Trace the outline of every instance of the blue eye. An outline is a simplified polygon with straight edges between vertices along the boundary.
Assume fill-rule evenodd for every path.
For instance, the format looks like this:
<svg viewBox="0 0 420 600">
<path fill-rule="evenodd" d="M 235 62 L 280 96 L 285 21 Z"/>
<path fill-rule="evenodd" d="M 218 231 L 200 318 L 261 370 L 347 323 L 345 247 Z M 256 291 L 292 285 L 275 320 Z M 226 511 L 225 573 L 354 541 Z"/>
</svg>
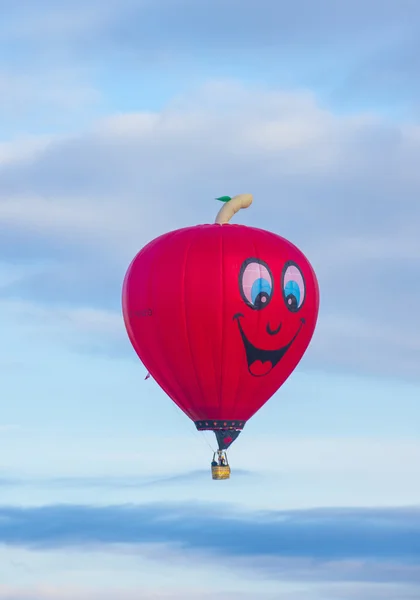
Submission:
<svg viewBox="0 0 420 600">
<path fill-rule="evenodd" d="M 263 303 L 271 296 L 272 290 L 272 286 L 270 282 L 263 278 L 258 278 L 253 284 L 251 290 L 251 299 L 253 304 L 255 305 L 259 302 Z"/>
<path fill-rule="evenodd" d="M 300 268 L 293 262 L 289 261 L 285 266 L 283 273 L 283 297 L 287 307 L 290 312 L 297 312 L 301 307 L 305 298 L 305 282 Z"/>
<path fill-rule="evenodd" d="M 292 280 L 288 282 L 287 283 L 284 288 L 284 293 L 286 297 L 293 297 L 295 302 L 297 306 L 300 304 L 300 290 L 299 286 L 297 282 Z"/>
<path fill-rule="evenodd" d="M 258 259 L 250 258 L 243 263 L 240 273 L 240 289 L 242 297 L 246 304 L 251 308 L 255 310 L 260 310 L 266 307 L 271 299 L 273 292 L 273 281 L 271 273 L 267 264 Z"/>
</svg>

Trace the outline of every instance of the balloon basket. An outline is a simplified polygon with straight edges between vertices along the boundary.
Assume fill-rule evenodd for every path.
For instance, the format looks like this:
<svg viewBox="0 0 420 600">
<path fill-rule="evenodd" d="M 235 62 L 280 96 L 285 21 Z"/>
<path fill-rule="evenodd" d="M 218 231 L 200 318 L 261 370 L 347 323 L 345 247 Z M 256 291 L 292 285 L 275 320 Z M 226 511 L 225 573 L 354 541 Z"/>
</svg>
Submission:
<svg viewBox="0 0 420 600">
<path fill-rule="evenodd" d="M 215 452 L 213 456 L 213 460 L 211 465 L 212 479 L 215 480 L 222 480 L 229 479 L 231 471 L 228 461 L 227 457 L 226 452 L 218 450 L 220 451 Z"/>
<path fill-rule="evenodd" d="M 231 469 L 230 471 L 230 466 L 218 466 L 214 467 L 213 465 L 212 470 L 212 479 L 215 480 L 222 480 L 229 479 L 230 477 Z"/>
</svg>

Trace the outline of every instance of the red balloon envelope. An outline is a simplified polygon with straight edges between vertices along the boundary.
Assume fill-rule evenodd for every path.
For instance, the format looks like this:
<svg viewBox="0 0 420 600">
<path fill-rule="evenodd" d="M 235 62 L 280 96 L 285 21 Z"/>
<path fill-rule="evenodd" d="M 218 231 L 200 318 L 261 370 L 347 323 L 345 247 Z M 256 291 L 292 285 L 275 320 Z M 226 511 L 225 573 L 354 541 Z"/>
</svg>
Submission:
<svg viewBox="0 0 420 600">
<path fill-rule="evenodd" d="M 319 309 L 319 292 L 316 276 L 306 257 L 295 245 L 278 235 L 261 229 L 228 223 L 236 211 L 251 205 L 252 195 L 241 195 L 231 199 L 224 196 L 225 203 L 214 224 L 197 225 L 166 233 L 147 244 L 132 261 L 125 278 L 123 290 L 123 315 L 129 337 L 135 350 L 149 372 L 161 387 L 195 424 L 198 430 L 214 430 L 221 450 L 225 450 L 236 438 L 246 423 L 284 383 L 298 364 L 306 350 L 314 333 Z"/>
</svg>

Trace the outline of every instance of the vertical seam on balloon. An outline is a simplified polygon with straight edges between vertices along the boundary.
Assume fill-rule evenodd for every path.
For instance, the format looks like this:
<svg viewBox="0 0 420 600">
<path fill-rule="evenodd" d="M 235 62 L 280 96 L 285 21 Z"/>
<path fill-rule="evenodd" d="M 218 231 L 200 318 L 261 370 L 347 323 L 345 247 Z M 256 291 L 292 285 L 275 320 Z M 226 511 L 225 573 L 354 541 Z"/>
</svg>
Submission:
<svg viewBox="0 0 420 600">
<path fill-rule="evenodd" d="M 218 404 L 216 401 L 220 396 L 220 391 L 222 388 L 220 384 L 222 376 L 222 361 L 223 353 L 222 346 L 217 343 L 217 335 L 216 337 L 216 341 L 212 341 L 214 336 L 207 336 L 206 340 L 208 344 L 208 350 L 211 357 L 211 361 L 213 368 L 213 380 L 212 395 L 210 401 L 211 404 L 214 398 L 216 408 L 221 405 L 221 400 Z M 216 270 L 222 261 L 218 260 L 217 250 L 214 255 L 215 257 Z M 205 412 L 208 419 L 211 415 L 209 413 L 210 406 L 206 403 Z M 217 314 L 222 315 L 223 313 L 219 304 L 217 307 Z M 222 326 L 217 329 L 222 333 L 223 327 L 223 318 L 221 315 L 222 322 Z M 222 293 L 222 285 L 221 287 L 219 297 L 223 298 Z M 218 360 L 215 361 L 215 351 L 216 351 Z M 220 227 L 218 232 L 222 232 L 222 227 Z M 211 416 L 215 418 L 215 415 Z"/>
<path fill-rule="evenodd" d="M 204 398 L 203 389 L 199 378 L 193 353 L 191 348 L 189 332 L 187 324 L 186 294 L 186 278 L 185 274 L 189 256 L 192 245 L 196 238 L 195 235 L 189 242 L 185 254 L 185 258 L 183 266 L 183 284 L 181 288 L 183 296 L 182 295 L 181 303 L 184 308 L 184 326 L 191 362 L 195 376 L 197 384 L 197 389 L 200 391 L 202 400 Z"/>
<path fill-rule="evenodd" d="M 266 259 L 268 264 L 272 280 L 271 281 L 272 286 L 271 293 L 271 298 L 273 298 L 275 291 L 275 277 L 273 271 L 273 265 L 268 262 L 268 256 Z M 258 310 L 257 327 L 257 331 L 261 331 L 262 319 L 264 315 L 264 309 Z M 256 239 L 254 236 L 253 241 L 254 251 L 254 255 L 261 260 L 265 260 L 258 252 L 256 244 Z M 267 232 L 264 232 L 264 242 L 267 236 Z M 260 405 L 254 412 L 254 415 L 261 407 Z"/>
<path fill-rule="evenodd" d="M 173 394 L 173 389 L 171 385 L 168 385 L 166 378 L 163 387 L 160 383 L 159 385 L 175 404 L 188 416 L 185 408 L 182 403 L 179 399 L 175 399 L 173 396 L 178 396 L 178 394 Z M 154 303 L 155 296 L 154 292 L 155 286 L 153 285 L 155 280 L 156 274 L 155 263 L 157 259 L 155 255 L 155 258 L 152 264 L 152 275 L 150 279 L 151 293 L 153 300 L 153 305 Z M 155 333 L 157 333 L 160 340 L 162 340 L 161 330 L 159 323 L 160 323 L 159 319 L 156 319 Z M 182 390 L 182 386 L 179 381 L 177 377 L 176 373 L 173 373 L 173 377 L 176 383 L 176 387 Z M 173 231 L 168 239 L 173 239 L 179 231 Z"/>
<path fill-rule="evenodd" d="M 172 373 L 176 381 L 178 386 L 182 391 L 185 395 L 185 390 L 182 385 L 182 383 L 180 383 L 176 373 Z M 188 408 L 182 406 L 176 402 L 175 402 L 183 411 L 189 418 L 191 418 L 189 413 Z M 174 233 L 174 237 L 175 237 L 180 234 L 181 230 L 176 230 Z M 191 405 L 191 395 L 188 395 L 189 404 Z M 184 316 L 185 314 L 185 301 L 184 303 Z M 184 281 L 185 279 L 185 268 L 184 269 Z M 184 262 L 184 267 L 185 267 L 185 263 Z M 182 285 L 181 288 L 182 290 Z M 188 337 L 187 340 L 188 342 Z"/>
<path fill-rule="evenodd" d="M 224 307 L 222 306 L 219 312 L 221 319 L 221 360 L 220 371 L 219 386 L 215 385 L 218 390 L 218 399 L 219 417 L 222 413 L 223 389 L 223 376 L 225 365 L 225 347 L 224 324 L 225 318 Z M 220 250 L 221 272 L 221 296 L 223 305 L 225 298 L 225 279 L 224 256 L 224 249 L 223 226 L 220 226 Z"/>
<path fill-rule="evenodd" d="M 123 288 L 123 307 L 124 305 L 124 298 L 126 293 L 125 291 L 128 287 L 128 283 L 132 276 L 132 268 L 138 255 L 143 251 L 140 251 L 133 259 L 128 267 L 126 275 L 124 279 Z M 130 321 L 127 321 L 127 332 L 130 340 L 136 353 L 137 353 L 136 346 L 135 337 L 133 334 L 133 328 L 131 325 Z M 150 248 L 156 245 L 157 239 L 155 239 L 147 245 Z M 152 368 L 156 365 L 156 361 L 153 359 L 150 360 Z M 138 355 L 141 361 L 146 368 L 150 368 L 144 363 L 144 358 L 143 358 Z M 124 307 L 123 310 L 124 313 Z M 125 321 L 125 315 L 124 318 Z"/>
<path fill-rule="evenodd" d="M 241 376 L 244 368 L 247 376 L 248 372 L 247 362 L 245 358 L 245 363 L 243 363 L 241 368 L 237 374 L 237 380 L 235 393 L 234 397 L 233 408 L 233 416 L 236 420 L 236 418 L 242 419 L 242 415 L 237 413 L 238 404 L 240 405 L 242 397 L 242 391 L 243 381 L 247 379 Z M 239 276 L 238 273 L 236 276 L 237 280 Z"/>
<path fill-rule="evenodd" d="M 248 367 L 246 363 L 246 367 L 242 366 L 238 374 L 236 388 L 235 393 L 233 397 L 234 399 L 233 404 L 233 408 L 232 412 L 235 419 L 239 419 L 242 420 L 243 416 L 237 414 L 237 407 L 239 402 L 240 402 L 243 384 L 243 381 L 247 379 L 240 376 L 243 369 L 246 369 L 246 374 L 248 374 Z M 258 256 L 256 254 L 255 242 L 253 239 L 254 251 L 254 256 Z"/>
</svg>

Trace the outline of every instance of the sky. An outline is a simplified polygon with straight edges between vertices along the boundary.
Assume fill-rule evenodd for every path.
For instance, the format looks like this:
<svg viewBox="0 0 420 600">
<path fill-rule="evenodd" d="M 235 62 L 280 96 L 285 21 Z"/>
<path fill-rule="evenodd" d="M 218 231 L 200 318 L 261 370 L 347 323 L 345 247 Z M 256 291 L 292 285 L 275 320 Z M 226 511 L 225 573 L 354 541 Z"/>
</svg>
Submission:
<svg viewBox="0 0 420 600">
<path fill-rule="evenodd" d="M 0 0 L 0 363 L 1 383 L 0 444 L 0 600 L 414 600 L 420 597 L 420 235 L 420 4 L 415 0 L 258 0 L 60 0 Z M 121 315 L 121 284 L 132 257 L 151 239 L 171 229 L 213 221 L 219 207 L 214 197 L 252 192 L 254 205 L 234 217 L 235 222 L 268 229 L 293 241 L 309 258 L 318 276 L 322 304 L 316 332 L 304 358 L 289 380 L 251 420 L 229 451 L 232 473 L 230 481 L 212 482 L 209 471 L 214 437 L 199 432 L 147 374 L 128 341 Z M 158 414 L 159 428 L 149 428 Z"/>
</svg>

